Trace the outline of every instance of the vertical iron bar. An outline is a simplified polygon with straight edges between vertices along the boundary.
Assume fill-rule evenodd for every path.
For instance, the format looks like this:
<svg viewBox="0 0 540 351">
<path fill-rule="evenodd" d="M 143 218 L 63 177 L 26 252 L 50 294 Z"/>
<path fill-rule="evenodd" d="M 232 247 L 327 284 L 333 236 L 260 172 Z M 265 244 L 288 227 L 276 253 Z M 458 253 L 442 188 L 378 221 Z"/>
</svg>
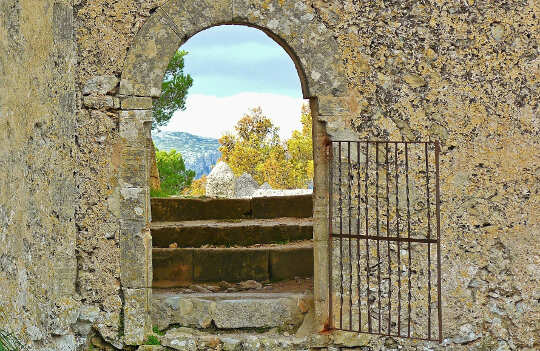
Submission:
<svg viewBox="0 0 540 351">
<path fill-rule="evenodd" d="M 385 144 L 386 158 L 386 219 L 386 226 L 387 238 L 391 237 L 390 236 L 390 224 L 389 217 L 390 213 L 389 208 L 390 207 L 389 200 L 389 172 L 390 174 L 389 165 L 389 144 L 387 143 Z M 391 333 L 391 299 L 392 283 L 391 276 L 392 272 L 391 265 L 391 259 L 390 240 L 387 241 L 388 265 L 388 271 L 389 275 L 388 282 L 388 318 L 389 316 L 388 325 L 388 335 L 392 334 Z"/>
<path fill-rule="evenodd" d="M 410 239 L 411 230 L 410 229 L 410 209 L 409 186 L 409 182 L 408 147 L 408 142 L 405 142 L 405 157 L 406 183 L 407 217 L 407 222 L 408 238 Z M 410 320 L 411 312 L 411 265 L 412 267 L 411 258 L 411 247 L 412 243 L 408 242 L 407 246 L 408 246 L 408 303 L 408 337 L 410 337 L 411 323 L 411 318 Z"/>
<path fill-rule="evenodd" d="M 357 220 L 357 234 L 360 235 L 360 209 L 361 211 L 360 202 L 361 185 L 360 180 L 360 162 L 361 164 L 360 155 L 360 143 L 356 141 L 357 149 L 357 159 L 358 163 L 357 176 L 358 197 L 357 210 L 358 215 Z M 359 328 L 359 332 L 362 332 L 362 325 L 361 309 L 360 286 L 361 288 L 360 273 L 360 240 L 361 239 L 357 238 L 357 272 L 358 294 Z"/>
<path fill-rule="evenodd" d="M 342 164 L 341 145 L 341 141 L 338 144 L 339 149 L 338 154 L 338 159 L 339 165 L 338 169 L 339 179 L 339 212 L 340 220 L 339 218 L 340 234 L 340 329 L 343 329 L 343 241 L 342 234 L 343 236 L 342 223 L 342 179 Z"/>
<path fill-rule="evenodd" d="M 436 178 L 436 206 L 437 228 L 437 265 L 438 303 L 438 311 L 439 343 L 442 342 L 442 311 L 441 288 L 441 252 L 440 243 L 441 239 L 440 228 L 440 200 L 439 167 L 439 160 L 440 146 L 438 140 L 435 143 L 435 156 Z"/>
<path fill-rule="evenodd" d="M 378 333 L 381 334 L 381 320 L 382 322 L 381 313 L 381 280 L 380 273 L 381 271 L 380 266 L 381 262 L 380 257 L 380 244 L 379 221 L 379 168 L 379 153 L 378 142 L 375 143 L 376 151 L 375 173 L 376 181 L 376 191 L 375 195 L 376 205 L 376 222 L 377 250 L 377 266 L 378 274 L 377 273 L 378 288 Z"/>
<path fill-rule="evenodd" d="M 351 193 L 352 189 L 351 178 L 351 143 L 349 140 L 348 145 L 348 219 L 349 249 L 348 247 L 349 255 L 349 268 L 350 272 L 349 277 L 350 277 L 349 286 L 349 329 L 352 330 L 352 254 L 351 250 L 352 250 L 351 246 L 352 242 L 351 235 L 351 219 L 352 215 L 351 208 L 352 207 L 351 200 Z"/>
<path fill-rule="evenodd" d="M 397 244 L 397 249 L 398 269 L 397 274 L 398 272 L 398 335 L 401 336 L 401 271 L 400 248 L 400 242 L 398 239 Z M 399 203 L 398 186 L 399 182 L 398 165 L 398 145 L 396 142 L 395 147 L 395 163 L 396 185 L 396 229 L 397 237 L 400 238 L 399 221 Z"/>
<path fill-rule="evenodd" d="M 424 146 L 425 152 L 426 180 L 427 209 L 428 239 L 432 238 L 431 237 L 431 226 L 430 203 L 429 176 L 428 144 L 426 142 Z M 430 250 L 431 245 L 428 241 L 427 253 L 428 251 L 428 339 L 431 339 L 431 248 Z"/>
<path fill-rule="evenodd" d="M 372 330 L 371 321 L 370 302 L 370 298 L 369 294 L 370 290 L 370 282 L 369 278 L 370 274 L 370 269 L 369 265 L 370 261 L 369 256 L 369 241 L 368 236 L 369 232 L 368 213 L 368 179 L 369 175 L 368 171 L 369 163 L 369 141 L 366 141 L 366 160 L 365 183 L 365 192 L 366 190 L 365 199 L 365 214 L 366 236 L 366 268 L 367 290 L 367 296 L 366 294 L 367 302 L 367 310 L 368 326 L 368 330 L 371 334 Z"/>
<path fill-rule="evenodd" d="M 329 274 L 328 278 L 329 286 L 329 328 L 330 330 L 334 328 L 333 311 L 333 304 L 332 289 L 333 279 L 332 275 L 333 267 L 332 269 L 333 255 L 332 249 L 333 233 L 333 189 L 334 185 L 333 180 L 333 149 L 335 143 L 331 142 L 329 152 L 329 225 L 328 230 L 329 234 L 328 245 L 328 249 L 329 265 L 328 270 Z"/>
</svg>

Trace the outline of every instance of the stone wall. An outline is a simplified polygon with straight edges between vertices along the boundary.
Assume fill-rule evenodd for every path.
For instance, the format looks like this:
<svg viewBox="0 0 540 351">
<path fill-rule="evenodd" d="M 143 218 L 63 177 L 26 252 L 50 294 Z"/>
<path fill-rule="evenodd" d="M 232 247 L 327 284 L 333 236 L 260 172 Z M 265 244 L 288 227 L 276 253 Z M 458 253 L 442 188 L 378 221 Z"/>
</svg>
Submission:
<svg viewBox="0 0 540 351">
<path fill-rule="evenodd" d="M 76 282 L 77 274 L 76 239 L 78 234 L 75 213 L 79 200 L 77 177 L 82 169 L 77 161 L 76 124 L 76 45 L 74 31 L 73 9 L 70 1 L 7 0 L 0 2 L 0 328 L 14 332 L 23 342 L 38 349 L 49 350 L 73 350 L 76 342 L 75 331 L 81 303 Z"/>
<path fill-rule="evenodd" d="M 234 22 L 248 23 L 263 27 L 288 49 L 300 72 L 305 97 L 319 98 L 313 101 L 316 169 L 314 215 L 325 219 L 325 137 L 344 139 L 441 140 L 441 162 L 443 285 L 446 293 L 443 303 L 446 345 L 453 349 L 534 349 L 539 347 L 537 321 L 540 317 L 538 217 L 539 158 L 538 85 L 538 31 L 539 4 L 534 1 L 495 2 L 481 1 L 396 1 L 374 2 L 312 0 L 148 1 L 125 0 L 57 1 L 6 0 L 0 4 L 0 165 L 0 309 L 11 318 L 0 320 L 0 327 L 8 327 L 38 349 L 59 349 L 75 343 L 75 334 L 86 335 L 90 330 L 120 348 L 124 342 L 123 321 L 145 300 L 121 281 L 121 247 L 123 207 L 134 193 L 127 192 L 120 173 L 126 160 L 146 170 L 146 158 L 126 150 L 120 115 L 121 104 L 131 110 L 148 109 L 160 76 L 137 77 L 148 83 L 144 86 L 123 85 L 136 96 L 123 102 L 118 90 L 121 76 L 135 77 L 129 56 L 145 38 L 162 38 L 165 28 L 158 16 L 191 10 L 193 23 L 169 19 L 170 27 L 190 33 L 200 26 Z M 316 226 L 316 260 L 326 261 L 324 219 Z M 145 67 L 158 67 L 172 48 L 153 47 L 160 56 L 153 61 L 146 55 Z M 315 275 L 320 281 L 319 296 L 325 295 L 324 264 L 318 264 Z M 83 96 L 83 87 L 98 76 L 108 89 L 90 85 Z M 425 345 L 401 341 L 406 349 L 421 349 Z M 323 36 L 331 38 L 328 45 L 314 46 Z M 338 63 L 323 55 L 322 51 L 335 53 Z M 368 341 L 375 346 L 384 343 L 383 337 Z M 230 8 L 246 15 L 224 15 Z"/>
</svg>

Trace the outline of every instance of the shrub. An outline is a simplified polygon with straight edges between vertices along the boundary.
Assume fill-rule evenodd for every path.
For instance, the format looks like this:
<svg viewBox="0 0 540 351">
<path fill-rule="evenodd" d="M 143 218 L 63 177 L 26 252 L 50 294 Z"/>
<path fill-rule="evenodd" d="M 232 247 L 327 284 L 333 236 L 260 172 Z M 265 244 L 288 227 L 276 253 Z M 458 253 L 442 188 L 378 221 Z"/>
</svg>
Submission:
<svg viewBox="0 0 540 351">
<path fill-rule="evenodd" d="M 156 156 L 157 166 L 160 174 L 161 192 L 153 192 L 157 193 L 161 196 L 177 195 L 185 188 L 190 186 L 195 175 L 195 172 L 191 170 L 186 170 L 183 159 L 180 153 L 176 152 L 176 150 L 172 150 L 168 152 L 164 151 L 157 151 Z"/>
</svg>

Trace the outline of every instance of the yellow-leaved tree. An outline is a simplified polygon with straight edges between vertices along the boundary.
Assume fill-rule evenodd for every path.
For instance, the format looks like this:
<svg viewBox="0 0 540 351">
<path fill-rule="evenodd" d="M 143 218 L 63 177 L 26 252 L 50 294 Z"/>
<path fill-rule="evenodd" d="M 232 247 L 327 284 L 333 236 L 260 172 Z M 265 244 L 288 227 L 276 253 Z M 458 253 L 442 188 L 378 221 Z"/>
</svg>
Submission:
<svg viewBox="0 0 540 351">
<path fill-rule="evenodd" d="M 227 134 L 220 138 L 222 158 L 220 159 L 228 164 L 237 176 L 245 172 L 250 173 L 259 184 L 267 182 L 275 189 L 305 188 L 313 176 L 312 125 L 311 115 L 308 107 L 304 105 L 301 114 L 302 130 L 293 132 L 292 137 L 283 144 L 279 138 L 279 128 L 273 125 L 272 121 L 263 114 L 260 107 L 252 109 L 236 124 L 234 134 Z"/>
</svg>

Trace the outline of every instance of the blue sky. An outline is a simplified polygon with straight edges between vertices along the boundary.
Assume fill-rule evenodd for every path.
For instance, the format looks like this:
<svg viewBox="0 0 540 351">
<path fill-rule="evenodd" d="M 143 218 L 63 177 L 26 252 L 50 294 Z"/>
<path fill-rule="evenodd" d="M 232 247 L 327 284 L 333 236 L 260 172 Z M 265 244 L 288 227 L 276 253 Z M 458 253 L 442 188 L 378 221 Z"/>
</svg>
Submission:
<svg viewBox="0 0 540 351">
<path fill-rule="evenodd" d="M 191 74 L 194 79 L 194 84 L 190 92 L 194 94 L 214 95 L 219 97 L 230 96 L 244 92 L 273 93 L 298 98 L 302 97 L 300 83 L 294 64 L 284 49 L 260 30 L 244 26 L 218 26 L 199 32 L 180 48 L 189 52 L 185 59 L 185 71 Z"/>
<path fill-rule="evenodd" d="M 219 138 L 224 133 L 232 130 L 236 122 L 251 108 L 260 106 L 265 114 L 280 128 L 281 138 L 288 138 L 294 129 L 300 129 L 300 113 L 303 102 L 300 81 L 293 62 L 284 49 L 260 30 L 243 26 L 219 26 L 202 31 L 187 41 L 180 49 L 190 52 L 185 58 L 184 72 L 193 76 L 194 83 L 188 95 L 185 111 L 177 111 L 167 126 L 163 130 L 188 132 L 197 135 Z"/>
</svg>

